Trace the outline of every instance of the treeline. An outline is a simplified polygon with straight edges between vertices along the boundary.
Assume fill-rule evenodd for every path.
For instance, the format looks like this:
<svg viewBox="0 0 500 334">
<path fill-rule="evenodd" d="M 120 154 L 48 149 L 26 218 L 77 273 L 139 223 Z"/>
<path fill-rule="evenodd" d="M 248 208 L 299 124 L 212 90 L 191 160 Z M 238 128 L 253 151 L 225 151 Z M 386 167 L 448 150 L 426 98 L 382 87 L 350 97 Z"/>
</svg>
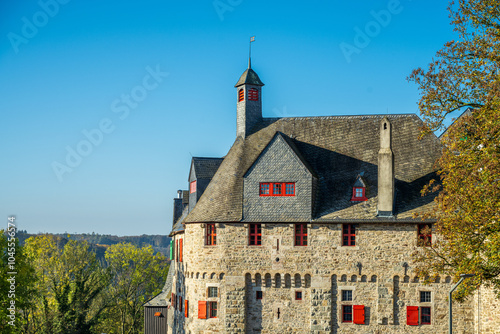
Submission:
<svg viewBox="0 0 500 334">
<path fill-rule="evenodd" d="M 143 304 L 162 290 L 168 270 L 169 262 L 163 254 L 155 252 L 150 245 L 138 247 L 130 243 L 122 242 L 105 247 L 97 247 L 86 240 L 65 239 L 59 236 L 45 234 L 28 237 L 22 246 L 18 240 L 1 231 L 0 244 L 2 250 L 1 257 L 0 287 L 2 292 L 0 296 L 0 333 L 49 334 L 91 334 L 96 333 L 119 334 L 130 333 L 137 334 L 143 332 Z M 101 259 L 97 254 L 99 249 L 103 251 Z"/>
<path fill-rule="evenodd" d="M 106 234 L 86 233 L 78 234 L 58 233 L 60 234 L 49 233 L 52 235 L 65 239 L 80 241 L 86 241 L 91 244 L 103 246 L 105 247 L 120 243 L 130 243 L 141 248 L 148 245 L 152 246 L 155 252 L 159 252 L 168 258 L 169 252 L 170 238 L 165 235 L 145 235 L 145 234 L 138 236 L 119 236 Z M 40 235 L 42 233 L 35 234 L 31 234 L 24 230 L 19 230 L 17 236 L 22 246 L 24 244 L 25 240 L 33 236 Z"/>
</svg>

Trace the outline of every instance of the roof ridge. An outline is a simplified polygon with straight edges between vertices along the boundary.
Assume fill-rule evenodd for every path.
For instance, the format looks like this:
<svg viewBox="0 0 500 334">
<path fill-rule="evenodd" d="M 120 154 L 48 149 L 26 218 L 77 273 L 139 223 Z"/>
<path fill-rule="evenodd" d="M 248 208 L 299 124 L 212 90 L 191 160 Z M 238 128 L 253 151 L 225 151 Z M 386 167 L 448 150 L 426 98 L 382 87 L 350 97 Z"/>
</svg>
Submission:
<svg viewBox="0 0 500 334">
<path fill-rule="evenodd" d="M 344 119 L 351 118 L 355 119 L 364 118 L 381 118 L 386 117 L 390 118 L 413 117 L 418 117 L 418 115 L 414 113 L 407 113 L 403 114 L 376 114 L 354 115 L 341 115 L 319 116 L 305 116 L 283 117 L 263 117 L 263 120 L 271 120 L 292 119 Z"/>
</svg>

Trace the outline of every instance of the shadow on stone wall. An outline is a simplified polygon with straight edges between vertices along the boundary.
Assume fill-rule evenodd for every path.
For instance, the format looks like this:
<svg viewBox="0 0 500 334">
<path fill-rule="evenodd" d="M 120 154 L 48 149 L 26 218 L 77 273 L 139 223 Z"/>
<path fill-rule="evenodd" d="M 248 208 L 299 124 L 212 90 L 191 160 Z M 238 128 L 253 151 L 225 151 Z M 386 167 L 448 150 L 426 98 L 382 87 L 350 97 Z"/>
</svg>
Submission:
<svg viewBox="0 0 500 334">
<path fill-rule="evenodd" d="M 337 316 L 338 312 L 337 308 L 338 294 L 337 279 L 337 275 L 332 275 L 331 279 L 332 285 L 332 290 L 331 288 L 332 293 L 331 310 L 332 311 L 331 318 L 331 329 L 333 334 L 337 334 L 339 327 L 338 322 L 338 318 Z"/>
<path fill-rule="evenodd" d="M 245 276 L 245 283 L 246 287 L 245 292 L 245 296 L 246 304 L 245 302 L 246 326 L 246 333 L 260 333 L 263 328 L 262 323 L 262 300 L 255 299 L 255 291 L 253 290 L 252 279 L 251 275 L 248 272 Z M 257 287 L 261 287 L 260 280 L 260 273 L 256 285 Z"/>
</svg>

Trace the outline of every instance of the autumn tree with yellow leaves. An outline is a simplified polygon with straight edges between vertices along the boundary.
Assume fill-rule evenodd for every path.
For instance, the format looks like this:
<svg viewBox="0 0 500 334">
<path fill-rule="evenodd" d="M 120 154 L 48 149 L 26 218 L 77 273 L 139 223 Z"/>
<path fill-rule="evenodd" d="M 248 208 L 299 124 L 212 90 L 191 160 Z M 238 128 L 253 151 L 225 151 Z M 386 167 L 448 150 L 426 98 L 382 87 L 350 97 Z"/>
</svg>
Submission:
<svg viewBox="0 0 500 334">
<path fill-rule="evenodd" d="M 439 191 L 434 217 L 438 220 L 434 227 L 438 235 L 429 247 L 422 247 L 414 254 L 419 275 L 430 276 L 441 274 L 451 275 L 456 278 L 462 273 L 475 273 L 475 277 L 464 282 L 456 295 L 461 300 L 473 292 L 482 284 L 494 287 L 500 297 L 500 71 L 500 3 L 495 0 L 460 0 L 449 5 L 452 22 L 459 39 L 446 43 L 426 69 L 416 68 L 408 78 L 417 84 L 421 93 L 419 107 L 425 123 L 423 135 L 445 129 L 444 121 L 452 115 L 469 109 L 449 127 L 442 136 L 443 153 L 438 162 L 440 181 L 429 184 L 423 192 Z"/>
</svg>

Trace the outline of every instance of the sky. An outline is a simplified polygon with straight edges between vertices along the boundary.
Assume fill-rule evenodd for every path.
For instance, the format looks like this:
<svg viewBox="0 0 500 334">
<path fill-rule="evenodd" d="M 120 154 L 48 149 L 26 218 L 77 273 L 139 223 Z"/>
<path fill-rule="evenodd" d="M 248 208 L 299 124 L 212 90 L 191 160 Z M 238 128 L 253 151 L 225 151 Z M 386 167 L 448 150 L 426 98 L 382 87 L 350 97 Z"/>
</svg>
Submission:
<svg viewBox="0 0 500 334">
<path fill-rule="evenodd" d="M 6 229 L 8 216 L 15 215 L 17 227 L 30 233 L 93 233 L 122 235 L 169 234 L 172 224 L 172 203 L 178 189 L 187 189 L 189 168 L 192 156 L 221 157 L 227 153 L 236 137 L 236 82 L 247 66 L 250 36 L 256 36 L 252 46 L 252 67 L 265 84 L 262 94 L 264 117 L 418 113 L 419 90 L 406 79 L 413 69 L 426 66 L 445 42 L 456 38 L 448 19 L 447 1 L 415 0 L 306 1 L 216 0 L 190 1 L 148 0 L 138 1 L 26 0 L 0 2 L 0 162 L 0 216 Z"/>
</svg>

